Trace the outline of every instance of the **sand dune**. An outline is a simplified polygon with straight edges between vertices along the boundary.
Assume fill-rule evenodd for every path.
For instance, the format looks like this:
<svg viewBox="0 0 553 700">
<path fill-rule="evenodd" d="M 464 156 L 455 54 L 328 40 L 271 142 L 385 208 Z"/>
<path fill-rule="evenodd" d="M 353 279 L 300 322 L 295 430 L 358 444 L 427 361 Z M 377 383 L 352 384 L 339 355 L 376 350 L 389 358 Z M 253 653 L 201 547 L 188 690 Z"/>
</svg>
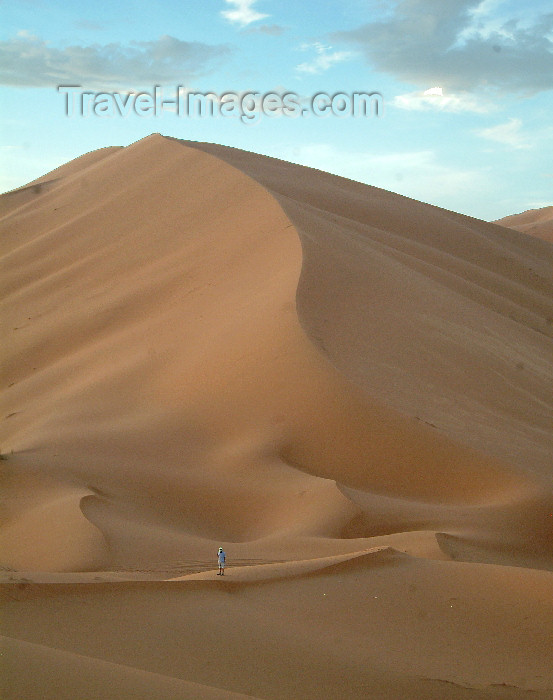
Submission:
<svg viewBox="0 0 553 700">
<path fill-rule="evenodd" d="M 553 248 L 546 240 L 454 213 L 318 171 L 221 146 L 184 142 L 155 134 L 125 148 L 105 148 L 77 159 L 0 199 L 2 236 L 3 408 L 2 421 L 4 630 L 9 670 L 5 697 L 71 697 L 160 697 L 320 698 L 323 687 L 329 697 L 434 698 L 547 696 L 552 690 L 553 488 L 552 456 Z M 225 579 L 215 577 L 214 554 L 223 544 L 230 562 Z"/>
<path fill-rule="evenodd" d="M 496 221 L 499 224 L 537 237 L 553 243 L 553 206 L 536 209 L 528 210 L 519 214 L 515 214 Z"/>
</svg>

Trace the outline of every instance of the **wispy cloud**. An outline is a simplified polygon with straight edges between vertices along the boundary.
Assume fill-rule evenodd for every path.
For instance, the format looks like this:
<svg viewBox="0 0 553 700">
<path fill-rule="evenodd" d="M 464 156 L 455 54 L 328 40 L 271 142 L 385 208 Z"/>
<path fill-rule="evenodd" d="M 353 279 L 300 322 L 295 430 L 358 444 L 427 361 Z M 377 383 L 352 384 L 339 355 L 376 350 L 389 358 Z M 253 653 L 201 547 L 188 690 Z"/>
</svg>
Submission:
<svg viewBox="0 0 553 700">
<path fill-rule="evenodd" d="M 271 15 L 261 13 L 254 9 L 257 0 L 226 0 L 224 1 L 234 9 L 230 9 L 221 11 L 221 15 L 230 22 L 244 27 L 252 23 L 268 17 Z"/>
<path fill-rule="evenodd" d="M 480 4 L 474 0 L 395 0 L 391 14 L 383 20 L 366 24 L 355 29 L 332 34 L 334 41 L 341 41 L 361 47 L 367 59 L 374 68 L 420 88 L 426 85 L 441 85 L 454 92 L 465 92 L 491 88 L 499 91 L 532 94 L 553 88 L 553 13 L 545 14 L 524 23 L 513 17 L 504 17 L 500 23 L 484 22 L 473 10 Z"/>
<path fill-rule="evenodd" d="M 304 44 L 300 47 L 302 51 L 314 50 L 316 55 L 311 61 L 299 64 L 296 68 L 299 72 L 311 74 L 318 74 L 324 72 L 336 64 L 348 60 L 355 55 L 353 51 L 333 51 L 331 46 L 327 46 L 319 42 L 309 44 Z"/>
<path fill-rule="evenodd" d="M 185 83 L 191 79 L 205 74 L 217 64 L 218 60 L 229 56 L 231 49 L 224 45 L 210 45 L 198 42 L 188 42 L 166 35 L 154 41 L 132 42 L 128 45 L 113 43 L 103 45 L 95 44 L 88 46 L 69 46 L 60 49 L 52 47 L 37 37 L 24 32 L 14 38 L 0 42 L 0 84 L 29 87 L 49 87 L 64 83 L 103 88 L 119 86 L 130 87 L 172 81 Z"/>
<path fill-rule="evenodd" d="M 521 120 L 516 118 L 510 118 L 507 122 L 491 127 L 480 130 L 475 133 L 481 137 L 508 146 L 515 149 L 526 149 L 532 147 L 528 136 L 524 132 L 522 128 L 523 124 Z"/>
<path fill-rule="evenodd" d="M 483 95 L 475 95 L 467 92 L 457 93 L 444 93 L 441 88 L 431 88 L 424 91 L 416 91 L 395 96 L 389 103 L 392 106 L 401 109 L 412 111 L 437 111 L 457 113 L 463 112 L 482 113 L 488 113 L 493 108 L 488 98 Z"/>
</svg>

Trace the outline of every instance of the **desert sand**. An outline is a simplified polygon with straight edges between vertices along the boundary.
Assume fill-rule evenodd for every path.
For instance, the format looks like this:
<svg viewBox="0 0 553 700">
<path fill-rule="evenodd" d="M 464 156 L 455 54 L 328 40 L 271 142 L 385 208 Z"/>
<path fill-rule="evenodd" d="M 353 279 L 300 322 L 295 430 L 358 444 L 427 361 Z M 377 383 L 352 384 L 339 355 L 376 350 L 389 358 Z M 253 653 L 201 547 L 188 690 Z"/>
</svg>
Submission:
<svg viewBox="0 0 553 700">
<path fill-rule="evenodd" d="M 316 170 L 222 146 L 182 141 L 154 134 L 133 144 L 91 152 L 2 197 L 2 437 L 2 698 L 8 699 L 215 698 L 314 698 L 436 699 L 553 697 L 553 256 L 551 208 L 492 224 Z M 227 552 L 225 577 L 217 577 L 217 547 Z"/>
</svg>

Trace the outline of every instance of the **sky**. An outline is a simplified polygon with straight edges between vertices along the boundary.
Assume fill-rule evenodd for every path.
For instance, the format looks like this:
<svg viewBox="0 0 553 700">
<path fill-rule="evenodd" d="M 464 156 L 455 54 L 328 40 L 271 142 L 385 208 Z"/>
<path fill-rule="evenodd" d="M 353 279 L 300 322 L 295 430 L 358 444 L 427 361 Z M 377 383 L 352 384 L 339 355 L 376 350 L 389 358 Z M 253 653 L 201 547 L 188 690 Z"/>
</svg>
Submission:
<svg viewBox="0 0 553 700">
<path fill-rule="evenodd" d="M 199 2 L 167 0 L 71 1 L 12 0 L 0 3 L 0 191 L 17 188 L 81 154 L 106 146 L 126 146 L 154 132 L 182 139 L 219 143 L 321 169 L 487 221 L 553 203 L 553 13 L 550 0 L 326 0 L 203 0 Z M 184 109 L 191 93 L 212 94 L 213 114 Z"/>
</svg>

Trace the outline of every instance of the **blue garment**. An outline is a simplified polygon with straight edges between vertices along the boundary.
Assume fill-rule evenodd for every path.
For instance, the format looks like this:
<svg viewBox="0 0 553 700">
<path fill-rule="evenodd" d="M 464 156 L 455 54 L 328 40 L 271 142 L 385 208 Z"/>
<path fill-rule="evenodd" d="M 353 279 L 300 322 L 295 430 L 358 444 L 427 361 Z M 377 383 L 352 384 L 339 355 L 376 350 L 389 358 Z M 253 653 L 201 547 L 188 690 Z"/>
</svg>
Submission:
<svg viewBox="0 0 553 700">
<path fill-rule="evenodd" d="M 226 558 L 225 552 L 221 550 L 221 551 L 218 552 L 218 559 L 219 565 L 224 565 L 225 563 L 225 556 Z"/>
</svg>

